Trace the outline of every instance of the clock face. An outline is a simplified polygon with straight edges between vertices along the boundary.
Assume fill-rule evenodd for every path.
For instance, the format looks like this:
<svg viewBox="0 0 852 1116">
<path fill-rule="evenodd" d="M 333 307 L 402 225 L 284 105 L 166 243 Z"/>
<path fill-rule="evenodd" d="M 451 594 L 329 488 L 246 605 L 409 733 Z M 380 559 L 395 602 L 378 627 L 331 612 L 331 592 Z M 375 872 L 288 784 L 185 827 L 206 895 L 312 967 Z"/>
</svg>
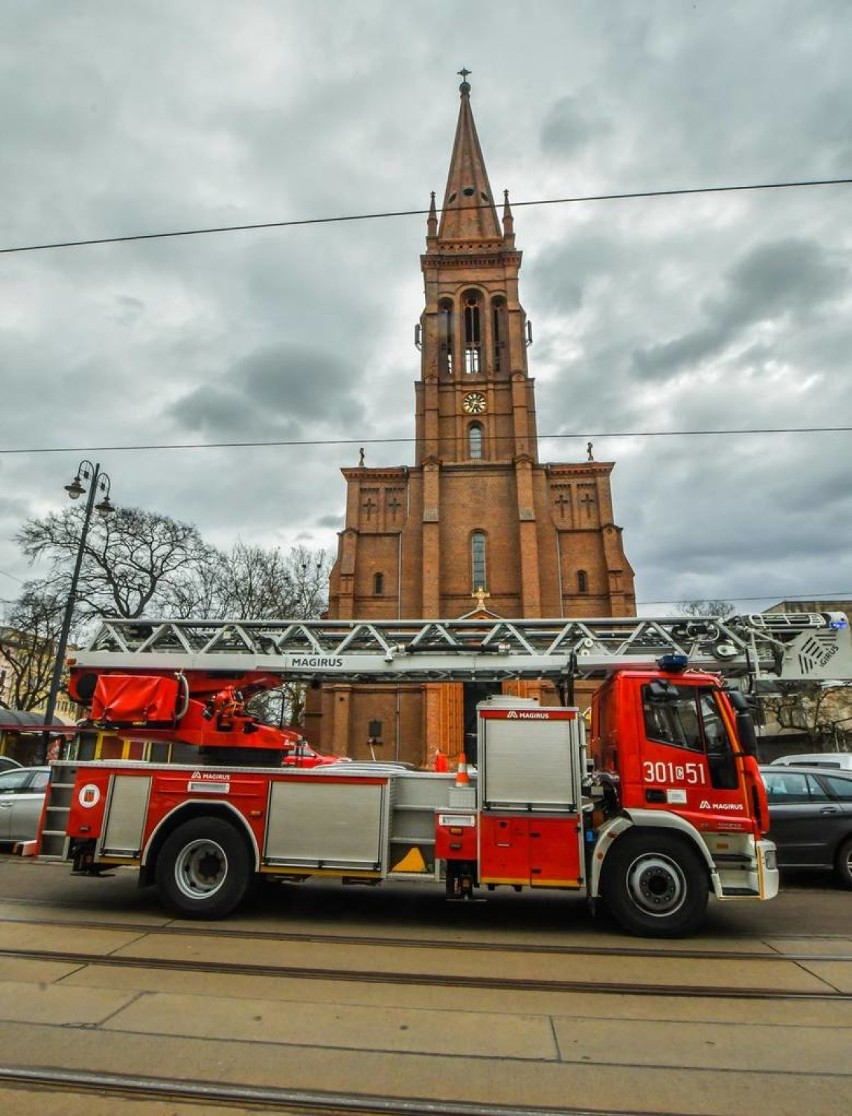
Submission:
<svg viewBox="0 0 852 1116">
<path fill-rule="evenodd" d="M 464 397 L 462 405 L 465 412 L 469 414 L 481 414 L 485 412 L 486 406 L 486 398 L 481 392 L 471 392 Z"/>
</svg>

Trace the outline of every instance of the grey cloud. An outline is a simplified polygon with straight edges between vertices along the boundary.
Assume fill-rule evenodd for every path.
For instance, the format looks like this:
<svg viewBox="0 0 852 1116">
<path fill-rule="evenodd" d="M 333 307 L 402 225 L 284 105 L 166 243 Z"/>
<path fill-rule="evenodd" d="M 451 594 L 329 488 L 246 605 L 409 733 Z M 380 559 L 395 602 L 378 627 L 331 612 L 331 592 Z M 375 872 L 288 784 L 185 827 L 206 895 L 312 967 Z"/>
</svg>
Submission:
<svg viewBox="0 0 852 1116">
<path fill-rule="evenodd" d="M 184 428 L 205 433 L 212 437 L 231 439 L 257 437 L 275 432 L 283 436 L 295 436 L 299 431 L 290 424 L 279 421 L 270 423 L 262 407 L 233 388 L 212 385 L 197 387 L 169 408 L 170 415 Z"/>
<path fill-rule="evenodd" d="M 319 419 L 347 424 L 361 418 L 361 405 L 353 398 L 352 389 L 357 380 L 356 370 L 346 366 L 343 361 L 326 353 L 300 346 L 289 345 L 269 348 L 245 359 L 234 371 L 234 377 L 243 382 L 245 392 L 260 404 L 279 408 L 302 420 Z"/>
<path fill-rule="evenodd" d="M 733 325 L 745 324 L 789 314 L 798 317 L 805 316 L 840 296 L 849 286 L 849 268 L 832 257 L 832 253 L 824 247 L 811 241 L 791 238 L 773 243 L 758 245 L 732 267 L 728 275 L 730 290 L 719 303 L 709 302 L 710 315 Z"/>
<path fill-rule="evenodd" d="M 545 153 L 571 157 L 581 148 L 593 141 L 597 143 L 604 139 L 611 126 L 609 121 L 594 105 L 588 93 L 581 95 L 565 95 L 549 107 L 541 126 L 540 143 Z"/>
<path fill-rule="evenodd" d="M 634 354 L 634 370 L 641 378 L 664 379 L 687 365 L 693 365 L 718 351 L 723 346 L 730 335 L 728 331 L 717 327 L 698 330 L 674 340 L 638 350 Z"/>
<path fill-rule="evenodd" d="M 168 414 L 181 425 L 224 437 L 252 433 L 292 438 L 304 436 L 306 422 L 347 424 L 360 421 L 363 409 L 351 391 L 356 378 L 343 362 L 325 353 L 304 347 L 282 344 L 257 351 L 237 362 L 217 381 L 193 389 L 168 408 Z"/>
<path fill-rule="evenodd" d="M 807 240 L 788 238 L 771 243 L 760 244 L 749 250 L 726 274 L 726 288 L 720 296 L 706 299 L 703 308 L 707 324 L 680 337 L 637 350 L 633 355 L 634 370 L 643 378 L 663 379 L 720 352 L 738 340 L 746 329 L 758 323 L 788 318 L 801 321 L 849 292 L 849 268 L 823 246 Z"/>
<path fill-rule="evenodd" d="M 591 284 L 623 272 L 627 264 L 625 257 L 625 245 L 595 228 L 581 228 L 572 231 L 570 238 L 547 246 L 537 254 L 526 276 L 528 294 L 524 297 L 529 305 L 565 313 L 579 309 Z"/>
</svg>

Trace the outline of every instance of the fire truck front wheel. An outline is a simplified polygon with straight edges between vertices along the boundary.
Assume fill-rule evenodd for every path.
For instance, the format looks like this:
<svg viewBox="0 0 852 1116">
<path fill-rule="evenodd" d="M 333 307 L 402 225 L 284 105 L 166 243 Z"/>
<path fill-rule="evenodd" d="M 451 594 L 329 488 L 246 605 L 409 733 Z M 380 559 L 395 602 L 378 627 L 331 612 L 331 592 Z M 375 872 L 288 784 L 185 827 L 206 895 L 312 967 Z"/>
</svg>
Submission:
<svg viewBox="0 0 852 1116">
<path fill-rule="evenodd" d="M 684 840 L 666 833 L 627 833 L 619 839 L 606 857 L 602 882 L 603 898 L 613 917 L 630 933 L 643 936 L 678 937 L 690 934 L 698 928 L 704 918 L 709 894 L 708 873 L 697 852 Z"/>
<path fill-rule="evenodd" d="M 163 904 L 173 913 L 181 917 L 204 919 L 224 918 L 237 907 L 246 894 L 252 874 L 247 843 L 231 824 L 219 818 L 196 818 L 181 824 L 166 840 L 158 856 L 155 873 L 157 889 Z"/>
</svg>

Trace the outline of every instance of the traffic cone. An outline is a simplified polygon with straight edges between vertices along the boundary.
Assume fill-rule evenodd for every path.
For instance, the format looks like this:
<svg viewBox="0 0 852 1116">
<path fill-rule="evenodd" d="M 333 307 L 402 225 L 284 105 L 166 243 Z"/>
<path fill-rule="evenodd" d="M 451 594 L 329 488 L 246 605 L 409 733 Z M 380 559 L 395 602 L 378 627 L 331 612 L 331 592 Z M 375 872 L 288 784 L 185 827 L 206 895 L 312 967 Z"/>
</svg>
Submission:
<svg viewBox="0 0 852 1116">
<path fill-rule="evenodd" d="M 440 750 L 436 752 L 434 767 L 435 772 L 448 772 L 448 767 L 447 756 Z"/>
<path fill-rule="evenodd" d="M 470 779 L 468 774 L 465 754 L 460 752 L 455 784 L 456 787 L 467 786 L 470 784 Z"/>
</svg>

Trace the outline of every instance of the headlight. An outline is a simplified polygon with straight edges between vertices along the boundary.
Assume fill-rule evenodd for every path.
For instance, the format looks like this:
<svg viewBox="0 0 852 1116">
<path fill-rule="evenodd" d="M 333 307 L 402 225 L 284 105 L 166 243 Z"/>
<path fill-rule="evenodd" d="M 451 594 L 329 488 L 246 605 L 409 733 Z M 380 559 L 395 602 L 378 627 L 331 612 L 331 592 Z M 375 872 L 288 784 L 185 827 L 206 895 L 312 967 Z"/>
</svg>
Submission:
<svg viewBox="0 0 852 1116">
<path fill-rule="evenodd" d="M 777 867 L 777 859 L 775 846 L 764 850 L 764 859 L 765 867 L 769 870 L 775 870 Z"/>
</svg>

